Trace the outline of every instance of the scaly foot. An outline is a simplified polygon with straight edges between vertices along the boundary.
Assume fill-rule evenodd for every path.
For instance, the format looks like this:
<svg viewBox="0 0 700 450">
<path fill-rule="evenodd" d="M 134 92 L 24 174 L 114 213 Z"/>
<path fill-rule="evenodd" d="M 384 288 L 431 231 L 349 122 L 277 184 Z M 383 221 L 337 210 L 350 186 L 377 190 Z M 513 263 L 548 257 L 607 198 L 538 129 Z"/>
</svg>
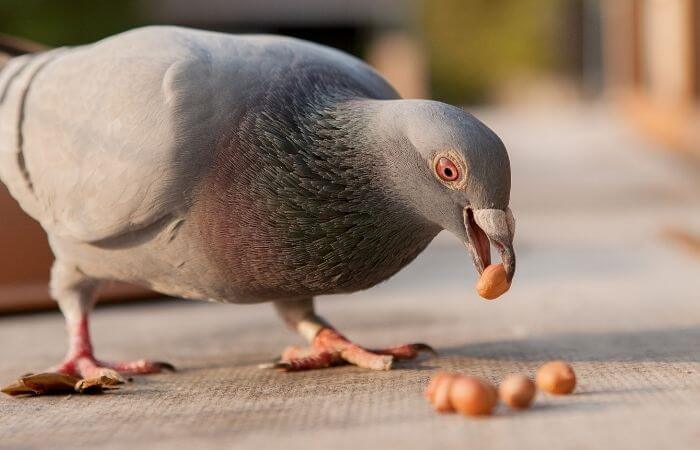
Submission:
<svg viewBox="0 0 700 450">
<path fill-rule="evenodd" d="M 119 374 L 126 375 L 149 374 L 158 373 L 164 370 L 174 371 L 176 369 L 171 364 L 164 362 L 157 362 L 146 360 L 141 360 L 125 362 L 106 362 L 97 360 L 91 355 L 80 355 L 66 358 L 62 363 L 48 370 L 50 372 L 55 372 L 75 376 L 81 378 L 98 378 L 103 375 L 120 378 Z"/>
<path fill-rule="evenodd" d="M 83 314 L 75 323 L 69 324 L 68 329 L 70 344 L 68 354 L 62 363 L 48 370 L 50 372 L 60 373 L 81 378 L 98 378 L 103 375 L 124 381 L 120 374 L 126 375 L 149 374 L 158 373 L 164 370 L 176 370 L 171 364 L 163 362 L 156 362 L 145 360 L 141 360 L 126 362 L 117 362 L 111 363 L 98 360 L 94 357 L 89 331 L 87 314 Z"/>
<path fill-rule="evenodd" d="M 274 363 L 271 367 L 288 371 L 298 371 L 324 368 L 348 363 L 364 368 L 375 370 L 387 370 L 391 369 L 394 359 L 412 359 L 416 357 L 422 352 L 437 353 L 430 346 L 420 343 L 403 345 L 377 350 L 367 350 L 353 343 L 332 328 L 324 327 L 318 333 L 313 340 L 311 349 L 304 350 L 294 347 L 288 347 L 284 352 L 279 362 Z"/>
</svg>

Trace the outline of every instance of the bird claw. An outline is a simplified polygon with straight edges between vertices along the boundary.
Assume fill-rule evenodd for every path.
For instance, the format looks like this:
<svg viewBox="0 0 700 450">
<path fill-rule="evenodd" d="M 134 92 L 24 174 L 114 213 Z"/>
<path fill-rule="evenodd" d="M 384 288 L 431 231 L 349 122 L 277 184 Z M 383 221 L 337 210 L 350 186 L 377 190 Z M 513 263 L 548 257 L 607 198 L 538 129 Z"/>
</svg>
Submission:
<svg viewBox="0 0 700 450">
<path fill-rule="evenodd" d="M 433 347 L 427 344 L 423 343 L 414 343 L 416 344 L 412 344 L 412 345 L 414 349 L 417 353 L 427 353 L 433 356 L 438 356 L 439 354 Z"/>
<path fill-rule="evenodd" d="M 264 369 L 274 369 L 285 372 L 300 371 L 323 368 L 346 363 L 341 358 L 339 354 L 333 354 L 329 352 L 321 351 L 319 352 L 314 352 L 303 357 L 293 358 L 288 359 L 280 358 L 270 363 L 260 365 L 257 367 Z"/>
<path fill-rule="evenodd" d="M 312 344 L 312 348 L 308 350 L 303 350 L 296 347 L 288 347 L 283 353 L 282 357 L 271 363 L 259 365 L 260 368 L 267 368 L 285 371 L 298 371 L 325 368 L 349 363 L 360 367 L 375 370 L 390 370 L 395 360 L 408 359 L 414 359 L 421 353 L 437 354 L 434 348 L 424 343 L 408 344 L 377 350 L 367 350 L 353 343 L 333 329 L 324 327 L 316 336 Z"/>
<path fill-rule="evenodd" d="M 131 381 L 130 375 L 140 375 L 158 373 L 164 370 L 171 371 L 176 371 L 175 367 L 170 363 L 159 361 L 142 360 L 123 362 L 107 362 L 96 360 L 92 354 L 84 355 L 69 357 L 59 365 L 48 370 L 50 372 L 62 373 L 81 377 L 82 378 L 98 378 L 103 375 L 119 379 L 123 381 Z"/>
<path fill-rule="evenodd" d="M 438 353 L 434 348 L 427 344 L 423 343 L 415 343 L 413 344 L 407 344 L 381 349 L 371 350 L 371 352 L 383 355 L 390 355 L 399 360 L 408 360 L 417 358 L 422 353 L 427 353 L 437 357 Z"/>
<path fill-rule="evenodd" d="M 177 371 L 176 367 L 172 364 L 167 362 L 161 361 L 154 361 L 152 364 L 162 371 L 163 370 L 169 371 L 172 372 L 177 372 Z"/>
<path fill-rule="evenodd" d="M 290 364 L 285 362 L 280 358 L 276 358 L 276 359 L 270 362 L 258 364 L 260 365 L 256 366 L 260 369 L 268 370 L 269 369 L 288 370 L 291 366 Z"/>
<path fill-rule="evenodd" d="M 293 366 L 290 363 L 282 361 L 278 361 L 280 362 L 275 362 L 272 367 L 274 369 L 282 371 L 287 371 L 292 370 Z"/>
</svg>

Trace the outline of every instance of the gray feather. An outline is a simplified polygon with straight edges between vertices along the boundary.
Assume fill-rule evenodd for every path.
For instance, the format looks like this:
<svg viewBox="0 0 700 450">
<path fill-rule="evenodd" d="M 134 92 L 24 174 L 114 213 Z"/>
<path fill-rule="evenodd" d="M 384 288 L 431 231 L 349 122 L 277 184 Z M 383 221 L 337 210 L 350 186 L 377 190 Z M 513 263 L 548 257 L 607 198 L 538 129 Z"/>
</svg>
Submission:
<svg viewBox="0 0 700 450">
<path fill-rule="evenodd" d="M 394 90 L 366 64 L 340 52 L 294 39 L 270 36 L 236 36 L 171 27 L 148 27 L 119 35 L 91 45 L 14 58 L 0 73 L 0 177 L 24 209 L 42 224 L 59 259 L 72 261 L 88 276 L 141 283 L 168 294 L 225 301 L 259 301 L 365 289 L 391 276 L 418 255 L 443 227 L 463 238 L 462 208 L 466 205 L 506 209 L 510 186 L 509 161 L 501 140 L 476 119 L 457 108 L 435 102 L 400 100 Z M 436 180 L 431 157 L 447 148 L 459 153 L 469 168 L 469 182 L 464 189 L 451 190 Z"/>
</svg>

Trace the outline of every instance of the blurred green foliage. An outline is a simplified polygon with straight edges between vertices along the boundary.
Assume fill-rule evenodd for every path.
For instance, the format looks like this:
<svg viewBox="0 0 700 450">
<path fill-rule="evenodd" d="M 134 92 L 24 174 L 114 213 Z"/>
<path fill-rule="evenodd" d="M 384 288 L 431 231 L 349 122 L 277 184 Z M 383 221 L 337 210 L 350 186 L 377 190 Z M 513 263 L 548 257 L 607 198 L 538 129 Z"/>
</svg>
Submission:
<svg viewBox="0 0 700 450">
<path fill-rule="evenodd" d="M 87 43 L 139 25 L 138 9 L 135 0 L 0 0 L 0 32 L 30 39 L 49 46 L 72 45 Z"/>
<path fill-rule="evenodd" d="M 421 19 L 430 64 L 431 90 L 435 98 L 456 103 L 472 103 L 486 101 L 496 88 L 519 76 L 536 74 L 541 71 L 550 71 L 562 62 L 560 38 L 561 5 L 570 4 L 578 0 L 423 0 Z M 73 45 L 91 42 L 133 27 L 147 24 L 140 16 L 144 4 L 143 0 L 0 0 L 0 32 L 27 38 L 50 46 Z"/>
<path fill-rule="evenodd" d="M 556 68 L 557 47 L 554 29 L 556 8 L 562 3 L 557 0 L 426 0 L 424 4 L 423 25 L 431 68 L 431 87 L 434 97 L 454 102 L 480 102 L 486 100 L 494 88 L 515 77 Z"/>
</svg>

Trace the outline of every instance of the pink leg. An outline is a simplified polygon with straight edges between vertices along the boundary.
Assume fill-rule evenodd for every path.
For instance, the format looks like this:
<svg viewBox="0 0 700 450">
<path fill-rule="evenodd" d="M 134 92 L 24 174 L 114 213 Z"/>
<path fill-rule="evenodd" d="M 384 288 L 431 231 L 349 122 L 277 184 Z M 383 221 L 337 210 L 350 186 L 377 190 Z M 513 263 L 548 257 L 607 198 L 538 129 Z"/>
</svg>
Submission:
<svg viewBox="0 0 700 450">
<path fill-rule="evenodd" d="M 372 349 L 370 352 L 382 355 L 391 355 L 394 359 L 402 360 L 415 359 L 420 353 L 425 352 L 435 355 L 438 353 L 430 346 L 424 343 L 414 343 L 412 344 L 407 344 L 384 348 L 382 349 Z"/>
<path fill-rule="evenodd" d="M 280 362 L 274 365 L 275 368 L 284 369 L 288 371 L 300 371 L 324 368 L 345 363 L 337 353 L 333 353 L 326 351 L 314 351 L 316 350 L 300 351 L 295 347 L 289 347 L 284 351 Z"/>
<path fill-rule="evenodd" d="M 295 347 L 289 347 L 284 351 L 281 360 L 273 367 L 289 371 L 296 371 L 317 369 L 349 363 L 364 368 L 375 370 L 390 370 L 394 359 L 414 359 L 422 352 L 436 353 L 431 347 L 425 344 L 409 344 L 377 350 L 367 350 L 353 343 L 332 328 L 324 327 L 318 333 L 312 343 L 312 348 L 306 352 Z"/>
<path fill-rule="evenodd" d="M 311 343 L 311 349 L 303 350 L 296 347 L 287 348 L 278 362 L 261 367 L 271 367 L 288 371 L 310 370 L 348 363 L 359 367 L 377 370 L 389 370 L 393 363 L 394 359 L 411 359 L 416 357 L 422 352 L 436 353 L 431 347 L 425 344 L 408 344 L 373 351 L 365 349 L 353 343 L 315 314 L 312 299 L 303 299 L 299 300 L 279 301 L 274 304 L 280 315 L 290 328 L 295 329 Z"/>
<path fill-rule="evenodd" d="M 173 366 L 167 363 L 144 360 L 125 362 L 106 362 L 98 360 L 94 357 L 89 331 L 87 314 L 81 314 L 76 322 L 68 325 L 69 343 L 69 351 L 63 362 L 48 371 L 62 373 L 84 378 L 94 378 L 103 375 L 114 375 L 114 371 L 124 374 L 146 374 L 157 373 L 163 370 L 174 370 Z"/>
<path fill-rule="evenodd" d="M 51 275 L 50 289 L 52 297 L 56 300 L 66 320 L 67 330 L 69 337 L 69 350 L 63 362 L 50 370 L 57 372 L 85 378 L 91 378 L 107 375 L 113 378 L 120 378 L 118 373 L 129 374 L 142 374 L 159 372 L 164 369 L 173 369 L 170 364 L 144 361 L 108 363 L 95 359 L 89 332 L 88 317 L 97 298 L 97 294 L 102 281 L 89 276 L 76 264 L 57 257 L 52 268 Z"/>
</svg>

